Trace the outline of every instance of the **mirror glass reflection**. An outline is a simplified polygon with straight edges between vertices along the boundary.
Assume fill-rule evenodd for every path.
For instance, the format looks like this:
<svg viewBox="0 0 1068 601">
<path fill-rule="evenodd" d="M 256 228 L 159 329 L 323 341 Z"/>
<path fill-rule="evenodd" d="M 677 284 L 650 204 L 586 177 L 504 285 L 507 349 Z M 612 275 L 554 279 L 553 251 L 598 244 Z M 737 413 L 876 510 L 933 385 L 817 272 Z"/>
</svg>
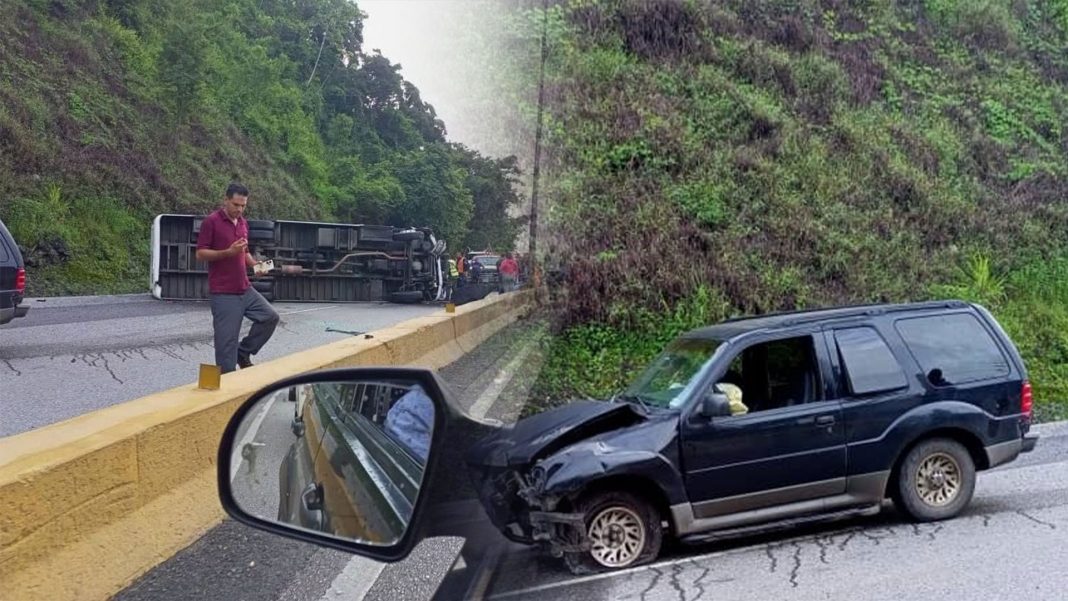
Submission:
<svg viewBox="0 0 1068 601">
<path fill-rule="evenodd" d="M 243 511 L 261 519 L 371 545 L 390 546 L 400 541 L 407 529 L 423 482 L 433 431 L 435 404 L 424 389 L 415 381 L 371 380 L 303 384 L 276 391 L 259 400 L 242 420 L 231 450 L 231 486 L 235 501 Z"/>
</svg>

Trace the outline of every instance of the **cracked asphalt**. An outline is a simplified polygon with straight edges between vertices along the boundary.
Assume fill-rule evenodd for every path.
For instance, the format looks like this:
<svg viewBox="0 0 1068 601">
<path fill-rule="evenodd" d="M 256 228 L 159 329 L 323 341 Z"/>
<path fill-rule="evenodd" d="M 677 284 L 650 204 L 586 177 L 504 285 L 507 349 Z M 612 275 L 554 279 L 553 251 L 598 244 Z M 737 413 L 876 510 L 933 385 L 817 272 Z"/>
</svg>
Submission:
<svg viewBox="0 0 1068 601">
<path fill-rule="evenodd" d="M 12 435 L 146 395 L 196 381 L 198 363 L 215 363 L 210 308 L 206 302 L 159 301 L 146 294 L 138 295 L 28 299 L 31 310 L 26 317 L 0 327 L 0 437 Z M 282 316 L 281 324 L 255 361 L 264 361 L 351 336 L 351 332 L 373 331 L 442 309 L 432 305 L 280 303 L 274 305 Z M 243 335 L 251 325 L 246 319 Z"/>
<path fill-rule="evenodd" d="M 1042 439 L 1035 451 L 1005 466 L 980 474 L 972 503 L 961 517 L 943 522 L 919 524 L 909 522 L 888 505 L 880 515 L 730 542 L 690 547 L 674 546 L 656 564 L 615 573 L 583 577 L 571 577 L 561 562 L 514 544 L 498 566 L 489 598 L 594 601 L 609 600 L 674 601 L 756 599 L 824 600 L 828 599 L 905 600 L 928 598 L 975 601 L 1017 598 L 1058 601 L 1068 598 L 1068 429 L 1068 421 L 1038 427 Z"/>
</svg>

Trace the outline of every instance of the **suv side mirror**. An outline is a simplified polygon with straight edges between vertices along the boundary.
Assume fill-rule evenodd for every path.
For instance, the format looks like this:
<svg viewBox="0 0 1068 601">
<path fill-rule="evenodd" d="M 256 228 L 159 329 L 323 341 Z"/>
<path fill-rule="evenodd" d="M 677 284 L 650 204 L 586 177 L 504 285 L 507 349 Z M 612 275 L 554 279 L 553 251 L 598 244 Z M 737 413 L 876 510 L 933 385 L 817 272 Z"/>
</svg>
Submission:
<svg viewBox="0 0 1068 601">
<path fill-rule="evenodd" d="M 729 399 L 726 394 L 715 392 L 708 395 L 703 399 L 700 413 L 703 417 L 710 418 L 728 416 L 732 415 Z"/>
<path fill-rule="evenodd" d="M 448 452 L 447 435 L 462 420 L 448 401 L 438 378 L 429 370 L 402 368 L 354 368 L 314 372 L 276 382 L 249 398 L 234 415 L 224 431 L 217 462 L 220 501 L 230 517 L 251 527 L 385 561 L 402 560 L 425 534 L 431 488 L 437 488 L 435 467 Z M 390 400 L 388 409 L 380 419 L 372 419 L 351 410 L 346 392 L 358 385 Z M 297 424 L 288 401 L 295 398 L 305 407 Z"/>
<path fill-rule="evenodd" d="M 939 368 L 934 368 L 927 374 L 927 378 L 930 383 L 935 386 L 938 387 L 948 386 L 950 383 L 944 378 L 942 370 Z"/>
</svg>

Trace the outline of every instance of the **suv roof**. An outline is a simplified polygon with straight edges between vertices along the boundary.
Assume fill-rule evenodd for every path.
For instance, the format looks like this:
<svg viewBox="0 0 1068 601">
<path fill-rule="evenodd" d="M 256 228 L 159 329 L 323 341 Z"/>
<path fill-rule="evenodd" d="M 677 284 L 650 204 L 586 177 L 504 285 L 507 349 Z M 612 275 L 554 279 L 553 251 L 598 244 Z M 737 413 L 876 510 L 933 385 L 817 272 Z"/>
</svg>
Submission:
<svg viewBox="0 0 1068 601">
<path fill-rule="evenodd" d="M 697 329 L 688 332 L 684 335 L 689 338 L 710 338 L 720 340 L 726 340 L 740 335 L 759 330 L 773 329 L 826 320 L 853 317 L 878 315 L 899 312 L 968 308 L 970 304 L 960 300 L 939 301 L 896 304 L 868 304 L 831 308 L 794 311 L 767 314 L 756 317 L 740 317 L 727 320 L 718 324 Z"/>
</svg>

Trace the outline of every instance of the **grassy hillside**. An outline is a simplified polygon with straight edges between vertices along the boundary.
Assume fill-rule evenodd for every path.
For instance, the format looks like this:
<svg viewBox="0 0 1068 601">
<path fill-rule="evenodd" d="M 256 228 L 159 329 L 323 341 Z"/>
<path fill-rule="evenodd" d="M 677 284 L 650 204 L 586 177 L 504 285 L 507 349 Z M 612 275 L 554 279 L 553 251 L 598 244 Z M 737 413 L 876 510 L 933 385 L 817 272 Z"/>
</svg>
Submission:
<svg viewBox="0 0 1068 601">
<path fill-rule="evenodd" d="M 468 243 L 509 249 L 519 223 L 507 217 L 505 210 L 519 200 L 510 183 L 517 175 L 514 160 L 489 158 L 445 140 L 445 126 L 386 57 L 362 51 L 362 17 L 357 4 L 344 0 L 252 0 L 169 2 L 161 0 L 23 0 L 0 3 L 0 216 L 27 252 L 30 294 L 143 291 L 147 278 L 148 226 L 153 215 L 164 212 L 205 212 L 218 203 L 227 182 L 237 178 L 251 187 L 251 216 L 431 225 L 455 247 Z"/>
<path fill-rule="evenodd" d="M 538 391 L 547 402 L 574 394 L 602 395 L 619 387 L 668 340 L 681 330 L 736 314 L 856 302 L 917 300 L 959 295 L 989 304 L 1016 340 L 1031 368 L 1040 417 L 1068 417 L 1068 202 L 1068 1 L 934 0 L 904 2 L 844 2 L 836 0 L 688 1 L 575 0 L 553 3 L 548 13 L 546 219 L 560 241 L 554 259 L 568 264 L 568 287 L 561 301 L 560 331 Z M 541 10 L 533 8 L 516 15 L 515 36 L 537 40 L 543 25 Z"/>
</svg>

